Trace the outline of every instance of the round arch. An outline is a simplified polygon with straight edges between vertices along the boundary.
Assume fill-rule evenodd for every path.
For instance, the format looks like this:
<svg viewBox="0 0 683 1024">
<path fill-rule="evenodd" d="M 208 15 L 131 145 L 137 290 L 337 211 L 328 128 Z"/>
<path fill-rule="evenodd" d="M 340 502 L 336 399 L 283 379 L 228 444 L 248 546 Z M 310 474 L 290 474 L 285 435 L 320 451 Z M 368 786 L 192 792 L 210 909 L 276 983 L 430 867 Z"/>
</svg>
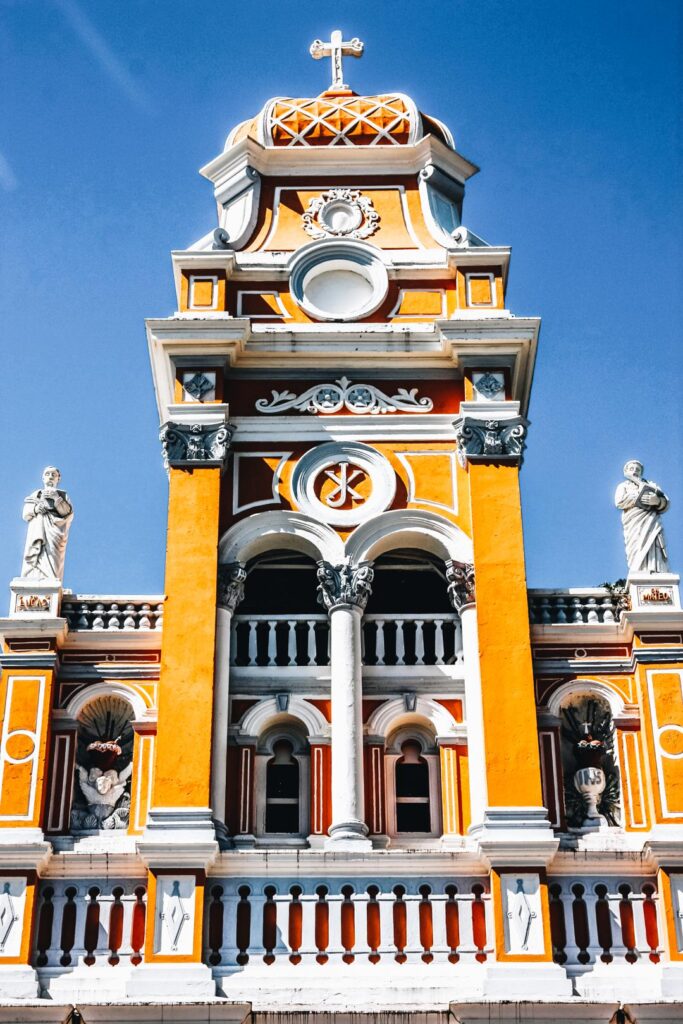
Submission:
<svg viewBox="0 0 683 1024">
<path fill-rule="evenodd" d="M 290 719 L 294 718 L 301 722 L 307 731 L 309 740 L 315 739 L 327 739 L 330 735 L 330 725 L 322 713 L 313 705 L 297 696 L 291 695 L 285 710 L 279 707 L 275 698 L 267 698 L 260 701 L 245 713 L 239 723 L 238 727 L 240 735 L 258 737 L 269 727 L 285 716 Z"/>
<path fill-rule="evenodd" d="M 563 704 L 571 697 L 581 695 L 591 695 L 604 699 L 609 706 L 612 717 L 623 715 L 626 701 L 622 695 L 600 680 L 589 678 L 579 678 L 560 685 L 552 694 L 547 703 L 549 712 L 556 717 L 560 717 Z"/>
<path fill-rule="evenodd" d="M 127 701 L 133 709 L 134 719 L 151 718 L 152 705 L 148 697 L 144 692 L 120 682 L 113 682 L 103 681 L 84 687 L 75 693 L 69 700 L 64 709 L 70 718 L 76 719 L 86 705 L 94 699 L 103 696 L 113 696 Z"/>
<path fill-rule="evenodd" d="M 346 553 L 352 562 L 373 561 L 381 555 L 397 548 L 408 548 L 424 550 L 445 561 L 449 559 L 469 563 L 473 560 L 472 541 L 458 526 L 432 512 L 408 509 L 400 509 L 383 513 L 356 528 L 346 541 Z"/>
<path fill-rule="evenodd" d="M 276 548 L 292 550 L 311 557 L 316 561 L 325 560 L 335 564 L 341 561 L 343 556 L 343 544 L 337 533 L 329 527 L 301 513 L 284 510 L 256 513 L 231 526 L 222 537 L 218 548 L 220 564 L 235 562 L 245 563 L 249 560 Z"/>
<path fill-rule="evenodd" d="M 367 735 L 387 738 L 389 734 L 405 724 L 424 722 L 435 732 L 437 738 L 461 738 L 462 729 L 447 709 L 431 698 L 417 697 L 413 711 L 407 710 L 405 701 L 401 698 L 392 699 L 379 706 L 371 715 L 367 724 Z"/>
</svg>

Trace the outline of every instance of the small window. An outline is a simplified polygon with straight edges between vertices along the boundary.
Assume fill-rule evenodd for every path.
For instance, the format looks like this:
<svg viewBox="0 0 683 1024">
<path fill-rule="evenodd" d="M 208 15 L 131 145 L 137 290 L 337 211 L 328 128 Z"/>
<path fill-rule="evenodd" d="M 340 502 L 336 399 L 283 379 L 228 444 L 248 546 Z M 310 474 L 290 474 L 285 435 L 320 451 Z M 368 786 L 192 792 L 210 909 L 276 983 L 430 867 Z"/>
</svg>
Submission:
<svg viewBox="0 0 683 1024">
<path fill-rule="evenodd" d="M 266 833 L 295 834 L 299 833 L 299 788 L 300 770 L 298 761 L 293 755 L 293 744 L 284 738 L 276 742 L 273 747 L 274 755 L 268 763 L 266 773 L 266 802 L 265 829 Z"/>
<path fill-rule="evenodd" d="M 415 740 L 408 740 L 401 745 L 402 756 L 397 760 L 395 769 L 396 775 L 395 783 L 396 799 L 396 827 L 398 833 L 431 832 L 429 768 L 421 754 L 421 745 Z"/>
</svg>

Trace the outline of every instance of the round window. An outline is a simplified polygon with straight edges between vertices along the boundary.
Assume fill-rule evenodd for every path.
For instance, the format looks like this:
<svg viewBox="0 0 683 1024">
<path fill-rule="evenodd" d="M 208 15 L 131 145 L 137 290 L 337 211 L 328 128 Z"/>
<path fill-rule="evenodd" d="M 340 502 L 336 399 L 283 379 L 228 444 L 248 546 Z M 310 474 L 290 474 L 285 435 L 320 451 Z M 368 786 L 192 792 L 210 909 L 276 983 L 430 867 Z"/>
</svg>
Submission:
<svg viewBox="0 0 683 1024">
<path fill-rule="evenodd" d="M 299 251 L 292 264 L 291 289 L 296 302 L 313 318 L 324 320 L 357 320 L 374 312 L 385 298 L 388 287 L 388 279 L 385 267 L 373 250 L 354 242 L 335 242 L 318 243 Z"/>
</svg>

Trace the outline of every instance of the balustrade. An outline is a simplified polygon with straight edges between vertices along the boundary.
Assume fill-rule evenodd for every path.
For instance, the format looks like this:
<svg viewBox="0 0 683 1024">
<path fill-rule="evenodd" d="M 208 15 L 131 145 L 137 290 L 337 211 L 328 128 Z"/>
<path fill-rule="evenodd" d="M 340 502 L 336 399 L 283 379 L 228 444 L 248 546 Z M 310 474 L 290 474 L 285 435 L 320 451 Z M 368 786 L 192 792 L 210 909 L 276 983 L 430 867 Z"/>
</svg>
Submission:
<svg viewBox="0 0 683 1024">
<path fill-rule="evenodd" d="M 231 663 L 238 667 L 324 666 L 329 664 L 329 624 L 327 615 L 234 615 Z M 454 614 L 424 614 L 417 616 L 366 615 L 363 620 L 364 664 L 370 666 L 447 665 L 463 661 L 460 619 Z"/>
<path fill-rule="evenodd" d="M 71 631 L 132 631 L 162 630 L 163 622 L 163 604 L 158 597 L 143 598 L 119 597 L 102 597 L 64 596 L 61 606 L 61 615 L 66 618 Z"/>
<path fill-rule="evenodd" d="M 634 963 L 645 960 L 657 963 L 661 956 L 657 918 L 657 906 L 658 896 L 654 880 L 580 879 L 550 879 L 549 886 L 551 929 L 554 960 L 565 967 L 584 967 L 597 963 Z"/>
<path fill-rule="evenodd" d="M 106 962 L 113 966 L 125 961 L 133 965 L 141 963 L 145 932 L 146 890 L 143 882 L 128 879 L 104 884 L 85 881 L 55 880 L 43 884 L 40 891 L 34 962 L 37 968 L 74 968 L 79 962 L 88 966 Z"/>
<path fill-rule="evenodd" d="M 454 884 L 445 879 L 396 883 L 392 881 L 381 888 L 375 881 L 356 879 L 351 883 L 304 879 L 294 884 L 253 882 L 245 885 L 234 879 L 209 879 L 205 933 L 206 961 L 215 968 L 243 966 L 251 962 L 309 964 L 368 962 L 484 962 L 492 951 L 493 928 L 487 880 L 464 880 Z"/>
<path fill-rule="evenodd" d="M 586 625 L 617 623 L 625 602 L 624 594 L 610 592 L 606 587 L 589 589 L 556 591 L 546 590 L 529 590 L 530 620 L 532 624 L 588 624 Z"/>
</svg>

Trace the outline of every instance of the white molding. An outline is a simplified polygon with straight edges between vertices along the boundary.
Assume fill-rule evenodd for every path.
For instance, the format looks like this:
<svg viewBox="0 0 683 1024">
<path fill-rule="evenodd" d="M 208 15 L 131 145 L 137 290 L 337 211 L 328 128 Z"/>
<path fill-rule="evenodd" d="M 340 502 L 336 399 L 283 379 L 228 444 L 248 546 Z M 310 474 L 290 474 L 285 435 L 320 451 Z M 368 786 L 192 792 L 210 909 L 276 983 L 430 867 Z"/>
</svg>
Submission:
<svg viewBox="0 0 683 1024">
<path fill-rule="evenodd" d="M 570 697 L 585 694 L 601 696 L 608 704 L 613 718 L 624 714 L 625 708 L 625 701 L 614 689 L 601 680 L 588 677 L 578 677 L 559 686 L 552 694 L 547 701 L 548 712 L 559 719 L 563 705 Z"/>
<path fill-rule="evenodd" d="M 474 271 L 465 273 L 466 289 L 466 305 L 474 309 L 493 308 L 497 307 L 496 297 L 495 274 L 491 272 L 483 272 Z M 473 303 L 471 297 L 471 280 L 485 278 L 489 280 L 491 287 L 491 302 L 487 303 Z"/>
<path fill-rule="evenodd" d="M 247 710 L 238 723 L 238 732 L 240 736 L 258 738 L 271 725 L 293 718 L 301 722 L 305 728 L 310 742 L 315 738 L 330 737 L 330 725 L 322 713 L 311 703 L 296 695 L 290 695 L 287 710 L 283 712 L 279 709 L 275 698 L 266 698 Z"/>
<path fill-rule="evenodd" d="M 286 320 L 291 320 L 292 318 L 283 305 L 279 292 L 274 290 L 260 289 L 242 289 L 237 291 L 236 302 L 236 315 L 239 317 L 247 316 L 251 320 L 267 320 L 275 318 L 279 315 Z M 267 314 L 247 314 L 243 312 L 242 305 L 242 297 L 246 295 L 255 295 L 259 296 L 268 295 L 275 297 L 277 304 L 280 309 L 280 313 L 273 311 Z"/>
<path fill-rule="evenodd" d="M 654 698 L 655 676 L 659 674 L 670 675 L 678 675 L 682 693 L 680 697 L 683 701 L 683 671 L 673 669 L 663 668 L 647 670 L 645 674 L 647 682 L 647 697 L 649 705 L 652 726 L 653 742 L 657 779 L 663 817 L 679 824 L 683 819 L 683 806 L 678 810 L 673 810 L 669 808 L 663 769 L 662 759 L 677 760 L 683 758 L 683 753 L 673 755 L 664 753 L 660 744 L 661 734 L 666 731 L 673 731 L 683 734 L 683 724 L 672 724 L 660 725 Z"/>
<path fill-rule="evenodd" d="M 383 513 L 356 528 L 346 541 L 346 552 L 353 562 L 374 561 L 381 554 L 400 547 L 415 548 L 428 551 L 444 560 L 451 559 L 471 563 L 473 559 L 472 541 L 458 526 L 432 512 L 415 509 L 400 509 Z"/>
<path fill-rule="evenodd" d="M 196 274 L 192 273 L 189 275 L 188 288 L 188 307 L 190 310 L 205 311 L 215 311 L 218 307 L 218 275 L 202 273 Z M 195 287 L 197 282 L 204 282 L 209 280 L 212 285 L 212 300 L 210 304 L 197 304 L 195 301 Z"/>
<path fill-rule="evenodd" d="M 279 488 L 282 471 L 292 453 L 291 451 L 256 451 L 234 452 L 232 465 L 233 481 L 232 514 L 236 515 L 257 507 L 282 504 Z M 271 486 L 272 496 L 267 499 L 261 499 L 243 504 L 239 504 L 240 462 L 250 458 L 267 458 L 265 457 L 275 458 L 279 457 L 279 462 L 273 473 Z"/>
<path fill-rule="evenodd" d="M 31 821 L 34 816 L 38 777 L 45 697 L 46 679 L 44 675 L 20 676 L 10 675 L 8 679 L 3 714 L 4 718 L 0 740 L 0 796 L 3 789 L 5 764 L 31 764 L 31 772 L 27 808 L 26 814 L 0 815 L 0 821 Z M 38 682 L 38 696 L 34 727 L 30 729 L 24 728 L 8 728 L 12 715 L 12 706 L 15 682 Z M 17 759 L 7 753 L 7 745 L 10 738 L 19 734 L 30 739 L 34 746 L 30 754 Z"/>
<path fill-rule="evenodd" d="M 422 505 L 427 505 L 457 514 L 458 508 L 456 454 L 452 452 L 447 452 L 435 450 L 421 451 L 412 450 L 408 452 L 394 452 L 395 456 L 405 468 L 408 479 L 407 495 L 406 500 L 408 504 L 414 503 Z M 418 498 L 416 490 L 416 484 L 413 469 L 410 463 L 411 459 L 420 457 L 444 457 L 449 460 L 451 469 L 451 479 L 452 501 L 450 506 L 427 498 Z M 453 420 L 449 417 L 452 426 Z"/>
<path fill-rule="evenodd" d="M 273 417 L 255 416 L 239 416 L 230 418 L 230 424 L 236 428 L 233 444 L 280 442 L 285 439 L 289 442 L 348 441 L 415 441 L 425 443 L 429 441 L 454 441 L 455 437 L 453 425 L 455 414 L 397 413 L 389 417 L 370 414 L 317 415 L 302 413 L 295 415 L 279 414 Z"/>
<path fill-rule="evenodd" d="M 278 547 L 298 551 L 316 560 L 325 560 L 337 565 L 343 558 L 343 541 L 333 529 L 300 512 L 284 510 L 256 513 L 251 515 L 230 527 L 220 539 L 218 549 L 220 564 L 238 561 L 244 563 L 258 555 Z"/>
<path fill-rule="evenodd" d="M 429 725 L 439 739 L 460 738 L 461 732 L 458 728 L 458 724 L 448 710 L 434 699 L 417 696 L 415 706 L 415 710 L 411 712 L 406 710 L 406 701 L 402 698 L 397 698 L 384 702 L 369 716 L 364 732 L 369 736 L 381 736 L 386 740 L 390 733 L 398 728 L 414 723 L 419 724 L 421 720 Z"/>
<path fill-rule="evenodd" d="M 135 719 L 154 720 L 150 712 L 154 707 L 147 693 L 141 688 L 139 689 L 125 682 L 117 681 L 104 681 L 86 684 L 80 688 L 70 697 L 63 710 L 69 717 L 75 720 L 86 705 L 97 697 L 108 696 L 118 697 L 126 701 L 132 707 Z"/>
</svg>

